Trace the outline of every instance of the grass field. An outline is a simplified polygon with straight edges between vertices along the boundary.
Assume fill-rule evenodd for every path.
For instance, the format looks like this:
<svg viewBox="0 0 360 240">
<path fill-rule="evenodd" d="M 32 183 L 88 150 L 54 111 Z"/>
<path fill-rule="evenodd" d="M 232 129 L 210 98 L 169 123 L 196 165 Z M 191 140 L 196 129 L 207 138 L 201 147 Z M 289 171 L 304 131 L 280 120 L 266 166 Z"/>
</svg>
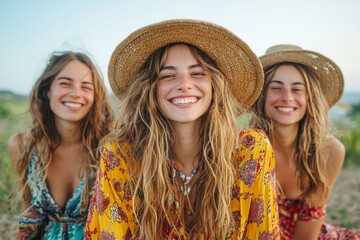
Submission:
<svg viewBox="0 0 360 240">
<path fill-rule="evenodd" d="M 346 161 L 332 192 L 327 205 L 327 213 L 326 221 L 332 224 L 352 229 L 360 233 L 360 135 L 360 116 L 358 115 L 349 119 L 336 119 L 335 123 L 340 127 L 342 134 L 341 140 L 347 149 L 346 157 Z M 20 96 L 16 96 L 9 93 L 4 93 L 0 91 L 0 240 L 5 239 L 16 239 L 18 205 L 15 200 L 16 188 L 16 179 L 8 158 L 7 143 L 9 136 L 26 128 L 27 114 L 26 115 L 27 103 L 27 98 Z"/>
</svg>

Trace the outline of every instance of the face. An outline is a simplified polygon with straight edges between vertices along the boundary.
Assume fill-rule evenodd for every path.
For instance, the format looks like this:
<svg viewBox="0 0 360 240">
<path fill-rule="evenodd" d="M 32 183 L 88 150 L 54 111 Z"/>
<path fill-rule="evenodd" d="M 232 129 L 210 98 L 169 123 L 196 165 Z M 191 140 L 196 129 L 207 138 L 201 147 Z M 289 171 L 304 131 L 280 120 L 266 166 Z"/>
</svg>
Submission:
<svg viewBox="0 0 360 240">
<path fill-rule="evenodd" d="M 276 71 L 273 78 L 270 82 L 267 91 L 266 96 L 265 111 L 268 117 L 269 117 L 277 124 L 287 125 L 296 124 L 303 118 L 306 112 L 307 103 L 306 100 L 306 92 L 305 83 L 304 79 L 302 75 L 294 66 L 290 65 L 281 65 Z"/>
<path fill-rule="evenodd" d="M 55 121 L 60 121 L 58 120 L 73 122 L 77 122 L 84 118 L 91 108 L 94 101 L 94 89 L 92 75 L 90 69 L 85 65 L 78 61 L 74 60 L 67 63 L 59 73 L 55 77 L 47 94 L 50 101 L 50 107 L 55 117 Z"/>
<path fill-rule="evenodd" d="M 206 112 L 210 105 L 212 98 L 212 90 L 211 79 L 208 72 L 201 66 L 192 53 L 188 46 L 184 45 L 174 45 L 169 50 L 164 66 L 160 71 L 157 88 L 157 99 L 158 105 L 163 114 L 172 122 L 185 123 L 200 121 L 200 117 Z"/>
</svg>

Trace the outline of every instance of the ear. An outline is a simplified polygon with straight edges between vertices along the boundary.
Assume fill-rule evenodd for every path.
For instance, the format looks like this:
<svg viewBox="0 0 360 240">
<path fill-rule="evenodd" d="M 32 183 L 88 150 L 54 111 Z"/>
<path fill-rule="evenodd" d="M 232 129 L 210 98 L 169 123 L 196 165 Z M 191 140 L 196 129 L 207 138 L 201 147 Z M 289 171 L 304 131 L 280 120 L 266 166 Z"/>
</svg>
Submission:
<svg viewBox="0 0 360 240">
<path fill-rule="evenodd" d="M 49 100 L 51 96 L 51 94 L 50 89 L 48 89 L 46 93 L 46 96 Z"/>
</svg>

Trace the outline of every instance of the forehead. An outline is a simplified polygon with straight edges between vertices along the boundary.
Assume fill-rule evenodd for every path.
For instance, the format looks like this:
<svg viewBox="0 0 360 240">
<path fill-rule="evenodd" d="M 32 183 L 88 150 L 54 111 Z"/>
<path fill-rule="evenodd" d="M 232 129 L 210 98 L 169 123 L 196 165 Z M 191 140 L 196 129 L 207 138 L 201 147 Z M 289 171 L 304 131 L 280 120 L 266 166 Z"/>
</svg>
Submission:
<svg viewBox="0 0 360 240">
<path fill-rule="evenodd" d="M 305 81 L 303 76 L 299 70 L 296 67 L 292 65 L 280 65 L 276 70 L 271 82 L 276 81 L 278 81 L 284 83 L 301 83 L 305 84 Z"/>
<path fill-rule="evenodd" d="M 184 44 L 178 44 L 171 46 L 168 51 L 165 61 L 165 65 L 170 63 L 177 62 L 177 63 L 182 62 L 187 62 L 198 63 L 198 61 L 188 46 Z"/>
<path fill-rule="evenodd" d="M 86 65 L 81 62 L 76 60 L 73 60 L 66 63 L 55 78 L 65 76 L 70 78 L 74 80 L 81 80 L 92 81 L 92 74 L 90 68 Z"/>
</svg>

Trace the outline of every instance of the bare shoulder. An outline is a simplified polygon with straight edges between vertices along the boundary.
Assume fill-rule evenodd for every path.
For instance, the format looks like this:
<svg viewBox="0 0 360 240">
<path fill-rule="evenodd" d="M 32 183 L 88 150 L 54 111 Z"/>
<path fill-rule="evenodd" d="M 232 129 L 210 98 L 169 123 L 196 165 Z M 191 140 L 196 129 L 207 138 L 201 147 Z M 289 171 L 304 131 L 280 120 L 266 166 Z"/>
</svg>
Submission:
<svg viewBox="0 0 360 240">
<path fill-rule="evenodd" d="M 325 146 L 325 151 L 327 152 L 328 156 L 328 162 L 331 166 L 328 167 L 337 167 L 341 168 L 343 164 L 345 157 L 345 147 L 339 140 L 332 136 L 329 136 L 329 137 Z"/>
<path fill-rule="evenodd" d="M 11 136 L 8 141 L 8 144 L 9 158 L 13 168 L 15 171 L 15 167 L 21 148 L 21 144 L 23 140 L 24 133 L 18 133 Z"/>
<path fill-rule="evenodd" d="M 329 137 L 325 146 L 325 150 L 328 156 L 328 160 L 326 166 L 329 183 L 332 185 L 335 181 L 343 165 L 343 164 L 345 157 L 345 147 L 339 140 L 332 136 L 329 136 Z"/>
</svg>

